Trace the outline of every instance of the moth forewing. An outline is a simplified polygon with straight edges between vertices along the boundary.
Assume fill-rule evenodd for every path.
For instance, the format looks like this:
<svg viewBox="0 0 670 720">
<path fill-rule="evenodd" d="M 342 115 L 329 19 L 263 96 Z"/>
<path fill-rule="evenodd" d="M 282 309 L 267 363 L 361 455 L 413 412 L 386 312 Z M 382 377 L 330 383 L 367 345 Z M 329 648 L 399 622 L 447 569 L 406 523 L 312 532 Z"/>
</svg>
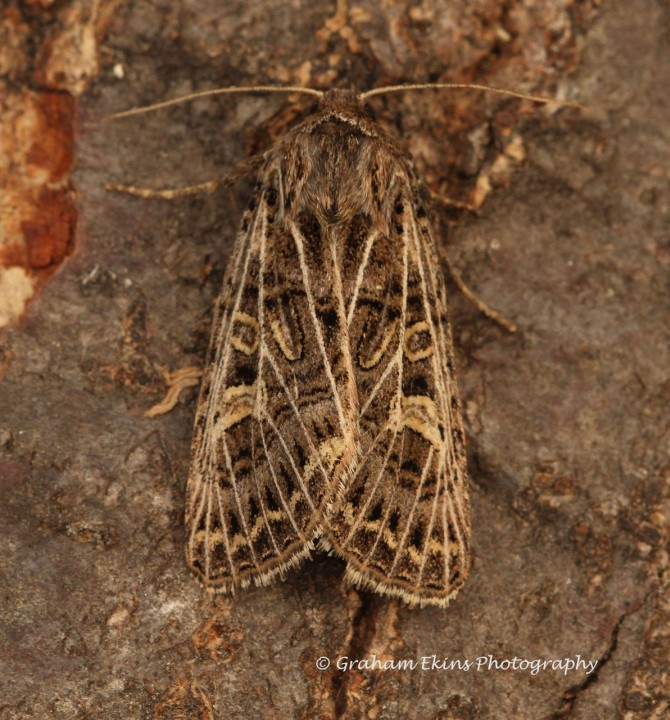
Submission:
<svg viewBox="0 0 670 720">
<path fill-rule="evenodd" d="M 445 605 L 461 586 L 469 569 L 470 521 L 464 441 L 444 285 L 412 161 L 365 112 L 359 97 L 346 91 L 325 92 L 316 111 L 282 138 L 265 154 L 258 187 L 244 218 L 218 305 L 198 406 L 187 492 L 187 560 L 208 586 L 226 591 L 254 582 L 262 585 L 308 555 L 317 541 L 346 560 L 349 580 L 414 604 Z"/>
<path fill-rule="evenodd" d="M 358 350 L 357 385 L 362 402 L 359 423 L 364 454 L 338 506 L 330 513 L 326 541 L 348 560 L 347 575 L 352 581 L 387 594 L 398 596 L 412 603 L 445 605 L 459 589 L 468 572 L 470 523 L 464 441 L 445 299 L 444 283 L 436 258 L 434 243 L 410 160 L 394 148 L 379 156 L 389 167 L 384 174 L 394 177 L 388 188 L 388 208 L 381 218 L 384 228 L 368 258 L 367 287 L 361 292 L 351 324 L 351 347 Z"/>
</svg>

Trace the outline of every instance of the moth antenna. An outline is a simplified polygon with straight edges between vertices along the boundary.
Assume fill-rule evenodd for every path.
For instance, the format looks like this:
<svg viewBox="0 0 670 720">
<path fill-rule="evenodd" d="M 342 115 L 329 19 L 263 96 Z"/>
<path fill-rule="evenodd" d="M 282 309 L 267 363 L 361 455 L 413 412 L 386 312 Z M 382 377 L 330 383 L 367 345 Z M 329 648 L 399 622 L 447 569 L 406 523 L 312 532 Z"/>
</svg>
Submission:
<svg viewBox="0 0 670 720">
<path fill-rule="evenodd" d="M 425 84 L 408 84 L 387 86 L 370 90 L 365 92 L 360 95 L 360 99 L 364 102 L 374 96 L 389 93 L 418 90 L 433 89 L 468 89 L 482 91 L 524 99 L 545 104 L 555 103 L 580 109 L 585 110 L 585 106 L 575 102 L 517 92 L 510 90 L 480 84 L 460 83 L 427 83 Z"/>
<path fill-rule="evenodd" d="M 202 98 L 225 94 L 262 92 L 295 93 L 309 94 L 315 96 L 320 97 L 324 94 L 322 91 L 310 88 L 291 86 L 239 86 L 231 87 L 221 88 L 193 93 L 169 100 L 146 106 L 135 108 L 105 116 L 102 120 L 103 122 L 141 114 Z"/>
</svg>

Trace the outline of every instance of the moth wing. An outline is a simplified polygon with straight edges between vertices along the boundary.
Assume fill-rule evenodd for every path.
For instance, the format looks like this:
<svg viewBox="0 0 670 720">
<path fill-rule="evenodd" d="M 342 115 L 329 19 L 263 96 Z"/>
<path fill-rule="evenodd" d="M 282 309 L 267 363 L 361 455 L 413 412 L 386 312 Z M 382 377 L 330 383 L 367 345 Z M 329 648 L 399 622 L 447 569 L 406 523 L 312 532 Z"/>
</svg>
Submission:
<svg viewBox="0 0 670 720">
<path fill-rule="evenodd" d="M 454 367 L 452 343 L 446 309 L 444 281 L 435 253 L 430 228 L 415 191 L 408 184 L 395 196 L 388 234 L 369 232 L 361 252 L 349 309 L 349 333 L 360 406 L 359 422 L 361 453 L 355 470 L 338 501 L 333 504 L 328 515 L 327 542 L 347 560 L 347 575 L 354 583 L 419 604 L 446 605 L 461 586 L 469 570 L 470 519 L 464 439 Z"/>
<path fill-rule="evenodd" d="M 187 561 L 208 586 L 227 591 L 253 583 L 264 584 L 308 555 L 322 519 L 322 510 L 332 486 L 331 473 L 348 446 L 338 435 L 338 413 L 322 357 L 305 352 L 305 348 L 318 347 L 317 324 L 312 321 L 314 298 L 309 299 L 296 245 L 304 239 L 301 229 L 279 223 L 275 209 L 277 196 L 275 175 L 265 177 L 257 206 L 247 212 L 219 302 L 198 405 L 186 501 Z"/>
</svg>

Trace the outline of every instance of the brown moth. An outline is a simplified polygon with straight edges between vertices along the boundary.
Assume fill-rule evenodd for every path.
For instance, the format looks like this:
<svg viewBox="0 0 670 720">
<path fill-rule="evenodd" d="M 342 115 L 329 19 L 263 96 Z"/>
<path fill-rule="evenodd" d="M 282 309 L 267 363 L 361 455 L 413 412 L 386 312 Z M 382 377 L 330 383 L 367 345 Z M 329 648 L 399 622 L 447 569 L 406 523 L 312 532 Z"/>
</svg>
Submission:
<svg viewBox="0 0 670 720">
<path fill-rule="evenodd" d="M 264 585 L 318 549 L 329 550 L 346 560 L 346 577 L 358 586 L 403 599 L 410 604 L 445 606 L 463 584 L 470 566 L 470 514 L 464 437 L 443 279 L 419 181 L 409 155 L 367 114 L 360 96 L 346 91 L 323 92 L 316 111 L 278 140 L 263 158 L 257 187 L 244 217 L 214 316 L 213 331 L 198 403 L 186 502 L 187 560 L 208 587 L 227 592 L 253 583 Z"/>
</svg>

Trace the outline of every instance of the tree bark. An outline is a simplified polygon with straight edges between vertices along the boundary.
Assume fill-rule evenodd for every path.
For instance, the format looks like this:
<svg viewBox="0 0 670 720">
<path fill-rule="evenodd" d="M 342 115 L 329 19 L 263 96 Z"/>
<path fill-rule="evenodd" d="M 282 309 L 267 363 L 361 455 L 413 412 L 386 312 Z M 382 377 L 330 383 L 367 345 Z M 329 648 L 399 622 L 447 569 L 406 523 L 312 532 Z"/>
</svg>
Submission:
<svg viewBox="0 0 670 720">
<path fill-rule="evenodd" d="M 669 176 L 667 10 L 657 3 L 491 2 L 268 2 L 46 2 L 13 0 L 2 10 L 6 200 L 1 248 L 0 302 L 9 323 L 0 340 L 0 572 L 2 576 L 0 719 L 31 718 L 226 718 L 430 718 L 436 720 L 534 718 L 662 718 L 670 706 L 667 573 L 669 350 L 667 330 Z M 450 304 L 467 430 L 473 513 L 474 566 L 463 590 L 447 609 L 417 609 L 344 585 L 342 562 L 320 554 L 274 584 L 212 599 L 198 585 L 183 560 L 183 503 L 196 391 L 189 389 L 173 412 L 150 420 L 142 415 L 165 391 L 160 368 L 203 364 L 211 315 L 251 181 L 231 191 L 161 202 L 110 193 L 105 182 L 172 188 L 221 177 L 246 157 L 262 150 L 309 109 L 306 99 L 251 95 L 209 99 L 142 116 L 102 124 L 105 114 L 191 92 L 225 85 L 282 84 L 369 89 L 390 83 L 428 81 L 467 81 L 574 98 L 587 109 L 560 109 L 468 91 L 393 94 L 371 101 L 378 119 L 409 148 L 426 183 L 438 194 L 478 206 L 476 214 L 439 206 L 440 236 L 451 261 L 481 298 L 520 327 L 513 336 L 484 317 L 451 284 Z M 564 665 L 577 660 L 597 663 L 593 672 Z"/>
</svg>

